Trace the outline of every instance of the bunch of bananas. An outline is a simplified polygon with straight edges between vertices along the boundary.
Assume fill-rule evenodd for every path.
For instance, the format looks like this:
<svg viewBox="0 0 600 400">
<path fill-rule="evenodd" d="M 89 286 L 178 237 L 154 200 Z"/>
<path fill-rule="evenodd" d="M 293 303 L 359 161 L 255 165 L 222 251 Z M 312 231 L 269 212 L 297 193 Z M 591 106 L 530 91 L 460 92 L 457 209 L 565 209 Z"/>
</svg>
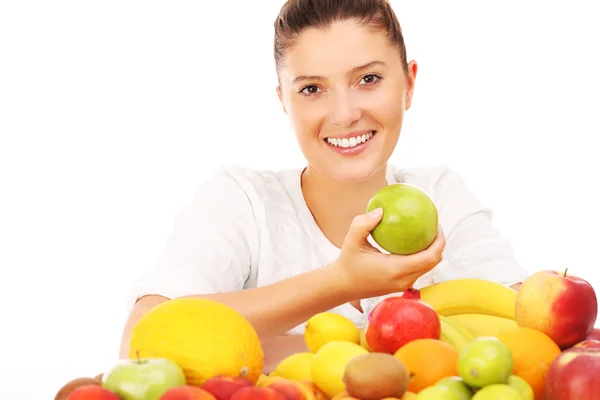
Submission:
<svg viewBox="0 0 600 400">
<path fill-rule="evenodd" d="M 496 336 L 502 332 L 518 327 L 515 317 L 515 311 L 517 292 L 511 288 L 496 282 L 481 279 L 465 278 L 442 282 L 420 289 L 421 300 L 431 306 L 439 314 L 442 330 L 440 340 L 445 342 L 460 350 L 469 342 L 480 336 Z"/>
</svg>

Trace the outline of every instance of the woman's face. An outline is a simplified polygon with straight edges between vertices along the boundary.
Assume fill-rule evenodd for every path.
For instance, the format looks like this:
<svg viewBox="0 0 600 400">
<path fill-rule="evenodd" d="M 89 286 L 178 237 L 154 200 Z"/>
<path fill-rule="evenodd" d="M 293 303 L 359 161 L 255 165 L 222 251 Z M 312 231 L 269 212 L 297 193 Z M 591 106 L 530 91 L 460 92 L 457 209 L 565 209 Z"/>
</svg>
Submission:
<svg viewBox="0 0 600 400">
<path fill-rule="evenodd" d="M 301 149 L 311 167 L 338 180 L 355 182 L 367 179 L 386 164 L 393 152 L 398 140 L 402 125 L 404 113 L 410 106 L 417 66 L 414 62 L 409 63 L 409 76 L 404 72 L 398 48 L 390 44 L 384 32 L 377 32 L 367 27 L 362 27 L 353 21 L 338 22 L 326 29 L 309 29 L 302 33 L 287 53 L 279 72 L 280 86 L 277 91 L 285 111 L 289 117 Z"/>
</svg>

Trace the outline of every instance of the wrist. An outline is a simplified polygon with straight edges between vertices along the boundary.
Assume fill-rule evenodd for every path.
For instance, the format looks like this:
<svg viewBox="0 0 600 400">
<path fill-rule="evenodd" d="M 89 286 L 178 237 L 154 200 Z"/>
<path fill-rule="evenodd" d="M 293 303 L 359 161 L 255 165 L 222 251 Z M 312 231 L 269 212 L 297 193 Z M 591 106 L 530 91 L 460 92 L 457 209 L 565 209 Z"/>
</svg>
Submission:
<svg viewBox="0 0 600 400">
<path fill-rule="evenodd" d="M 361 299 L 360 293 L 357 291 L 355 286 L 343 267 L 340 265 L 339 261 L 332 262 L 334 263 L 329 264 L 322 268 L 324 286 L 331 296 L 335 298 L 337 303 L 342 304 Z"/>
</svg>

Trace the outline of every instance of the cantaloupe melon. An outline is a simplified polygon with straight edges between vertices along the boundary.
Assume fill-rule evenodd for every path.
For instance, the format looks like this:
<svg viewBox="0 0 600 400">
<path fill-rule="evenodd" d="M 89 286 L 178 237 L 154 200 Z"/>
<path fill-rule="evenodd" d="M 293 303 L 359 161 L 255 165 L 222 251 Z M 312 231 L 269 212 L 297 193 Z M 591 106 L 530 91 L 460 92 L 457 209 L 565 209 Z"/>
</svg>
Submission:
<svg viewBox="0 0 600 400">
<path fill-rule="evenodd" d="M 221 303 L 212 300 L 200 298 L 178 298 L 161 303 L 144 314 L 133 328 L 129 345 L 129 358 L 135 358 L 139 350 L 139 357 L 164 357 L 178 364 L 185 373 L 187 382 L 192 385 L 200 385 L 210 378 L 217 375 L 236 376 L 243 376 L 255 384 L 258 380 L 264 365 L 264 355 L 260 340 L 252 325 L 240 314 L 233 309 Z"/>
</svg>

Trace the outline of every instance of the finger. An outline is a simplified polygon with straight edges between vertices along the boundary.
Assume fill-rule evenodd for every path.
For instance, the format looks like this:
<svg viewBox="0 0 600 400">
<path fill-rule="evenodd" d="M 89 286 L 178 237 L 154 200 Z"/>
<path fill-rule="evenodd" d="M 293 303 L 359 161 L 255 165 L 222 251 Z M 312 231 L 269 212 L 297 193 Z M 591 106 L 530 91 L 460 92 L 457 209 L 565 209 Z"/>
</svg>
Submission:
<svg viewBox="0 0 600 400">
<path fill-rule="evenodd" d="M 381 220 L 383 213 L 382 208 L 377 208 L 367 213 L 357 215 L 352 222 L 345 240 L 357 244 L 365 245 L 364 244 L 368 243 L 367 239 L 371 232 Z"/>
<path fill-rule="evenodd" d="M 417 280 L 428 271 L 418 271 L 420 272 L 415 272 L 404 274 L 400 277 L 398 277 L 397 281 L 397 285 L 396 291 L 404 291 L 408 288 L 413 287 Z"/>
<path fill-rule="evenodd" d="M 428 248 L 424 250 L 426 252 L 429 251 L 442 253 L 444 249 L 446 244 L 446 239 L 443 230 L 441 226 L 439 226 L 438 231 L 434 240 L 428 247 Z"/>
<path fill-rule="evenodd" d="M 442 256 L 446 243 L 445 237 L 442 230 L 440 228 L 434 240 L 429 247 L 422 251 L 414 254 L 405 256 L 401 259 L 397 259 L 395 263 L 402 265 L 403 270 L 407 273 L 421 273 L 429 271 L 442 261 Z"/>
<path fill-rule="evenodd" d="M 426 273 L 428 271 L 423 271 L 425 272 L 414 272 L 409 274 L 405 276 L 404 286 L 406 286 L 402 289 L 404 290 L 407 288 L 412 287 L 420 277 Z"/>
</svg>

